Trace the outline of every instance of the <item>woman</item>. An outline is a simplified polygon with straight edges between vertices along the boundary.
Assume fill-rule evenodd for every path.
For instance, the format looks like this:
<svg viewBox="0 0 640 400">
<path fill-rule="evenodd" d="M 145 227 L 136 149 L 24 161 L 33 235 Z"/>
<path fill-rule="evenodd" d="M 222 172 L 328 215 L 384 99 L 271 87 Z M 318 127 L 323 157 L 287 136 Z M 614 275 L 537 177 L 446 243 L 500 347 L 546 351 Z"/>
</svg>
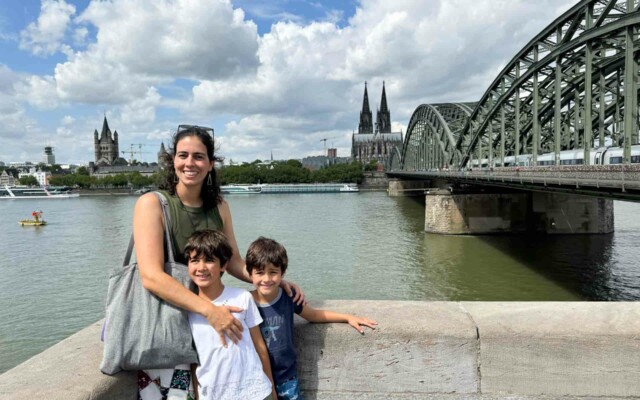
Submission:
<svg viewBox="0 0 640 400">
<path fill-rule="evenodd" d="M 222 198 L 213 163 L 220 160 L 214 154 L 213 129 L 181 125 L 173 138 L 172 146 L 165 158 L 167 176 L 163 193 L 168 200 L 176 261 L 186 264 L 182 252 L 187 239 L 195 230 L 208 229 L 222 230 L 234 250 L 227 271 L 236 278 L 250 283 L 251 279 L 246 272 L 245 263 L 239 253 L 234 234 L 230 209 L 226 201 Z M 189 311 L 201 314 L 218 333 L 223 343 L 228 339 L 236 342 L 241 338 L 242 325 L 231 313 L 243 311 L 236 307 L 219 307 L 200 298 L 164 272 L 164 256 L 163 239 L 164 229 L 161 205 L 155 194 L 149 193 L 140 197 L 135 206 L 133 220 L 136 259 L 143 285 L 146 289 L 168 302 Z M 139 371 L 139 392 L 142 399 L 166 399 L 168 391 L 186 400 L 192 391 L 191 385 L 190 366 L 182 365 L 170 370 Z M 291 296 L 291 288 L 295 289 L 296 295 L 294 302 L 304 302 L 304 296 L 297 286 L 284 282 L 283 287 Z"/>
</svg>

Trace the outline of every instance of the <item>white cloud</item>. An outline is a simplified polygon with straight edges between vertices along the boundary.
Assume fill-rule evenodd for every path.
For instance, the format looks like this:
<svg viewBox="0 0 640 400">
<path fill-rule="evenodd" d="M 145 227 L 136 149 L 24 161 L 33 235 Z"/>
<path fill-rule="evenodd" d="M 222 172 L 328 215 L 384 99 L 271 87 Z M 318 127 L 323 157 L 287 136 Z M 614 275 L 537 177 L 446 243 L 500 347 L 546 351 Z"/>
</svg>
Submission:
<svg viewBox="0 0 640 400">
<path fill-rule="evenodd" d="M 144 97 L 135 100 L 123 106 L 121 114 L 121 122 L 123 126 L 127 126 L 131 129 L 141 125 L 145 125 L 155 121 L 155 108 L 160 104 L 161 97 L 155 88 L 150 87 Z"/>
<path fill-rule="evenodd" d="M 273 148 L 275 158 L 320 154 L 323 147 L 319 140 L 324 137 L 338 137 L 335 144 L 340 150 L 349 148 L 351 131 L 357 128 L 364 81 L 368 81 L 370 104 L 375 115 L 384 79 L 394 129 L 404 129 L 417 105 L 434 102 L 477 101 L 500 70 L 527 42 L 573 4 L 573 0 L 542 0 L 535 2 L 520 0 L 432 0 L 426 7 L 423 0 L 364 0 L 345 27 L 336 26 L 341 14 L 328 11 L 325 20 L 307 23 L 301 18 L 280 14 L 269 32 L 259 38 L 256 26 L 226 0 L 165 0 L 154 2 L 142 0 L 93 1 L 74 21 L 73 42 L 84 50 L 74 52 L 62 42 L 68 21 L 59 39 L 37 42 L 43 51 L 64 51 L 69 59 L 57 65 L 50 75 L 19 78 L 18 93 L 20 99 L 40 108 L 48 108 L 78 104 L 101 105 L 111 108 L 109 120 L 129 141 L 141 136 L 153 140 L 167 137 L 166 130 L 158 125 L 179 122 L 172 120 L 231 121 L 215 132 L 223 146 L 221 152 L 229 158 L 250 160 L 267 157 Z M 44 2 L 42 16 L 23 32 L 44 31 Z M 274 16 L 277 10 L 255 6 L 251 12 Z M 158 107 L 170 110 L 171 116 L 158 115 Z M 46 4 L 64 5 L 50 0 Z M 0 93 L 3 82 L 0 68 Z"/>
<path fill-rule="evenodd" d="M 79 22 L 91 23 L 98 29 L 96 45 L 91 49 L 91 53 L 100 55 L 102 61 L 124 65 L 130 73 L 191 78 L 223 79 L 238 74 L 252 72 L 257 64 L 257 28 L 253 22 L 244 20 L 244 13 L 238 9 L 234 10 L 228 0 L 166 1 L 155 3 L 144 0 L 114 0 L 109 2 L 92 2 L 79 18 Z"/>
<path fill-rule="evenodd" d="M 62 44 L 66 30 L 72 16 L 76 10 L 74 5 L 66 3 L 64 0 L 42 0 L 41 7 L 41 12 L 37 20 L 29 24 L 26 29 L 20 33 L 20 48 L 24 50 L 30 50 L 34 55 L 44 56 L 51 55 L 62 49 L 67 50 Z"/>
<path fill-rule="evenodd" d="M 61 124 L 66 126 L 71 125 L 76 121 L 75 118 L 69 115 L 65 115 L 62 120 L 61 123 Z"/>
</svg>

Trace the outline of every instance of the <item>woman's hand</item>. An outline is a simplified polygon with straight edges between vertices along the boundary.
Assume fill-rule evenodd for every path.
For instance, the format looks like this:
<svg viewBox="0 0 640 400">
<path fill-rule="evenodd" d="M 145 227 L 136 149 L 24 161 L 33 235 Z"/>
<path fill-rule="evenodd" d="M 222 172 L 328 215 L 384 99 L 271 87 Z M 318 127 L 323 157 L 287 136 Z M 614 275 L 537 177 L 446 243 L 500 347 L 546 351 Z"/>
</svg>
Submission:
<svg viewBox="0 0 640 400">
<path fill-rule="evenodd" d="M 360 327 L 362 326 L 366 326 L 372 329 L 375 329 L 378 324 L 376 321 L 365 318 L 355 316 L 351 316 L 347 319 L 347 323 L 350 325 L 360 333 L 364 335 L 364 330 Z"/>
<path fill-rule="evenodd" d="M 244 309 L 233 306 L 216 306 L 212 304 L 207 313 L 204 315 L 207 320 L 220 336 L 221 342 L 226 349 L 227 345 L 225 334 L 233 343 L 237 343 L 242 337 L 243 326 L 241 322 L 231 314 L 235 312 L 242 312 Z"/>
<path fill-rule="evenodd" d="M 293 299 L 294 304 L 302 305 L 306 304 L 304 294 L 300 287 L 296 284 L 292 282 L 287 281 L 283 279 L 280 284 L 280 285 L 285 291 L 290 298 L 293 294 L 292 290 L 295 291 L 295 296 Z"/>
</svg>

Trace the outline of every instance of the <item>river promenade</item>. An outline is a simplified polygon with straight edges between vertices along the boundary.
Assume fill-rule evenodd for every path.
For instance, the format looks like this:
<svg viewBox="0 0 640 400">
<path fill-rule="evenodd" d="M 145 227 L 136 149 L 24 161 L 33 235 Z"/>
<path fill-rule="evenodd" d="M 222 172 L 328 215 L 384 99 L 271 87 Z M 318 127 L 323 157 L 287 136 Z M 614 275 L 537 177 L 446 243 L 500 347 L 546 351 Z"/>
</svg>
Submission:
<svg viewBox="0 0 640 400">
<path fill-rule="evenodd" d="M 345 324 L 310 324 L 302 320 L 296 321 L 296 343 L 299 356 L 299 372 L 304 395 L 308 399 L 510 399 L 623 399 L 640 398 L 640 304 L 632 302 L 450 302 L 331 300 L 314 302 L 314 306 L 369 316 L 379 322 L 379 328 L 362 336 Z M 112 378 L 98 371 L 102 346 L 99 341 L 101 322 L 99 321 L 0 376 L 0 399 L 94 400 L 117 399 L 135 399 L 136 377 L 131 373 L 122 373 Z"/>
</svg>

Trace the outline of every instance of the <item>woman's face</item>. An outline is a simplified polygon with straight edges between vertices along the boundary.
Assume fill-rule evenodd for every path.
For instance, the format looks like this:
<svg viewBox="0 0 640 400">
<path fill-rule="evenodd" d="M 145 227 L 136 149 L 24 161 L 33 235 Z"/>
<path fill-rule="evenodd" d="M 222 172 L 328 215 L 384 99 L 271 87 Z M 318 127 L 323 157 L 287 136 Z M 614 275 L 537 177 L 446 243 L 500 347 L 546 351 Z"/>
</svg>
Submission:
<svg viewBox="0 0 640 400">
<path fill-rule="evenodd" d="M 186 186 L 202 185 L 208 173 L 213 168 L 214 162 L 208 158 L 207 149 L 203 142 L 197 136 L 184 136 L 176 145 L 176 153 L 174 157 L 174 165 L 175 171 L 180 183 Z"/>
</svg>

